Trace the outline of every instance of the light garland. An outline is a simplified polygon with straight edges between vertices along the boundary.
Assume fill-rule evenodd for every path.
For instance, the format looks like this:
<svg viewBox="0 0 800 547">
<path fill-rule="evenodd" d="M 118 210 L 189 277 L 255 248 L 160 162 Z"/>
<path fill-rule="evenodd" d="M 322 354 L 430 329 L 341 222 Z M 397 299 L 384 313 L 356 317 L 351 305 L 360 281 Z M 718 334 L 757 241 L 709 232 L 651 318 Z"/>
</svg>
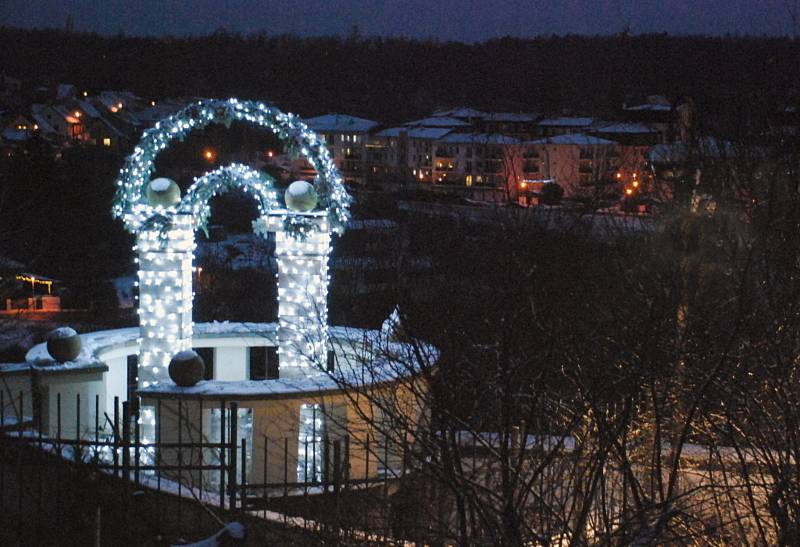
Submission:
<svg viewBox="0 0 800 547">
<path fill-rule="evenodd" d="M 192 348 L 192 267 L 195 229 L 206 227 L 210 212 L 209 200 L 213 197 L 232 188 L 240 188 L 252 194 L 256 200 L 260 216 L 253 224 L 254 232 L 267 238 L 269 232 L 275 232 L 278 270 L 279 327 L 278 338 L 281 367 L 308 369 L 313 362 L 322 362 L 327 342 L 327 316 L 328 258 L 332 233 L 342 231 L 346 223 L 350 198 L 322 140 L 297 117 L 260 103 L 230 99 L 226 101 L 203 100 L 189 106 L 146 131 L 121 171 L 113 213 L 124 221 L 127 229 L 137 234 L 140 298 L 140 355 L 138 385 L 145 388 L 157 385 L 166 379 L 170 359 L 176 352 Z M 306 157 L 317 172 L 314 182 L 320 205 L 327 210 L 303 214 L 281 208 L 271 177 L 244 165 L 235 163 L 207 173 L 196 179 L 178 204 L 169 207 L 149 205 L 145 195 L 157 154 L 174 139 L 183 139 L 190 131 L 215 122 L 228 125 L 236 119 L 271 129 L 291 149 Z M 154 426 L 154 417 L 149 417 L 145 425 Z"/>
<path fill-rule="evenodd" d="M 341 233 L 347 223 L 350 198 L 323 140 L 305 125 L 299 117 L 259 102 L 251 101 L 242 101 L 233 98 L 226 100 L 203 99 L 162 120 L 146 131 L 121 170 L 117 183 L 117 192 L 113 208 L 113 214 L 124 221 L 129 231 L 136 233 L 147 220 L 157 214 L 173 214 L 179 212 L 192 212 L 206 205 L 203 197 L 189 191 L 175 207 L 152 206 L 146 201 L 145 191 L 154 170 L 154 162 L 159 152 L 175 139 L 182 140 L 192 131 L 214 123 L 229 125 L 234 121 L 244 121 L 270 130 L 286 143 L 288 148 L 305 157 L 316 171 L 314 183 L 321 207 L 327 209 L 332 232 Z"/>
<path fill-rule="evenodd" d="M 314 363 L 324 363 L 327 343 L 327 290 L 329 282 L 328 269 L 328 259 L 331 248 L 327 217 L 319 213 L 296 213 L 294 217 L 303 219 L 303 224 L 309 227 L 302 238 L 295 233 L 284 230 L 285 220 L 283 213 L 276 213 L 259 220 L 259 229 L 276 233 L 275 253 L 278 266 L 278 295 L 279 307 L 278 348 L 281 369 L 289 369 L 309 371 Z"/>
</svg>

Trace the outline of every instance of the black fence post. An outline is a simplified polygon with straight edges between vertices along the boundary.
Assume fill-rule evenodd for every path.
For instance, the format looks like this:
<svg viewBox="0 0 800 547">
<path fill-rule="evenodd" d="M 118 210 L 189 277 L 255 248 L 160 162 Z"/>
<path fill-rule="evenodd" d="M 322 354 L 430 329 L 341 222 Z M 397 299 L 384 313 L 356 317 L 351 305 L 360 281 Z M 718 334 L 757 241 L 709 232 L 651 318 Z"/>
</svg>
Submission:
<svg viewBox="0 0 800 547">
<path fill-rule="evenodd" d="M 349 434 L 345 436 L 344 441 L 344 484 L 345 488 L 349 488 L 350 474 L 350 443 Z"/>
<path fill-rule="evenodd" d="M 130 420 L 130 410 L 128 401 L 122 402 L 122 422 L 121 426 L 122 442 L 122 471 L 125 484 L 128 484 L 130 479 L 130 430 L 129 426 Z"/>
<path fill-rule="evenodd" d="M 138 486 L 140 482 L 140 454 L 141 450 L 140 435 L 140 412 L 139 405 L 134 405 L 134 472 L 135 482 Z"/>
<path fill-rule="evenodd" d="M 264 441 L 263 466 L 263 482 L 264 486 L 263 491 L 264 517 L 266 517 L 266 514 L 268 502 L 268 492 L 267 488 L 268 482 L 268 439 L 266 435 L 263 435 Z M 255 451 L 255 444 L 254 449 Z"/>
<path fill-rule="evenodd" d="M 118 476 L 119 470 L 119 459 L 118 455 L 119 441 L 119 396 L 114 396 L 113 423 L 113 437 L 112 435 L 113 443 L 113 455 L 112 453 L 113 461 L 113 465 L 114 477 Z"/>
<path fill-rule="evenodd" d="M 61 415 L 61 392 L 57 393 L 56 402 L 57 419 L 56 428 L 56 438 L 57 454 L 60 459 L 62 454 Z"/>
<path fill-rule="evenodd" d="M 283 457 L 284 467 L 283 472 L 284 494 L 284 502 L 288 495 L 288 438 L 284 436 L 284 453 Z"/>
<path fill-rule="evenodd" d="M 95 458 L 100 459 L 98 458 L 100 449 L 99 446 L 99 395 L 95 395 L 95 410 L 94 414 L 95 418 L 94 430 L 95 448 Z"/>
<path fill-rule="evenodd" d="M 239 488 L 241 493 L 240 498 L 240 507 L 245 510 L 246 490 L 247 479 L 246 472 L 246 465 L 247 443 L 246 438 L 243 437 L 241 440 L 241 460 L 240 479 Z"/>
<path fill-rule="evenodd" d="M 220 433 L 219 456 L 219 463 L 220 483 L 219 498 L 220 508 L 224 510 L 226 492 L 225 488 L 226 484 L 226 480 L 225 476 L 226 470 L 226 445 L 225 441 L 226 437 L 226 425 L 225 416 L 226 410 L 224 400 L 220 400 Z"/>
<path fill-rule="evenodd" d="M 76 434 L 75 438 L 76 442 L 75 449 L 75 457 L 76 461 L 78 460 L 80 448 L 80 442 L 81 436 L 80 432 L 81 428 L 80 414 L 81 410 L 81 398 L 79 392 L 76 396 Z"/>
<path fill-rule="evenodd" d="M 177 466 L 177 483 L 179 500 L 182 500 L 182 479 L 183 457 L 183 428 L 182 413 L 183 415 L 182 399 L 178 398 L 178 418 L 177 422 L 178 426 Z M 182 530 L 182 505 L 180 502 L 177 509 L 178 519 L 178 529 Z"/>
</svg>

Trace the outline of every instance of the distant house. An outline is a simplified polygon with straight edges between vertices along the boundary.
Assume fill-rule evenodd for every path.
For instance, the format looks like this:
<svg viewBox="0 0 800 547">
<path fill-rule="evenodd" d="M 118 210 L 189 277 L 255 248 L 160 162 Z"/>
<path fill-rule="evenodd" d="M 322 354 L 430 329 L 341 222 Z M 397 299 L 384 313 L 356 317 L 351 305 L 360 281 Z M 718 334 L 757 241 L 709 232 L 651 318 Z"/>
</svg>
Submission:
<svg viewBox="0 0 800 547">
<path fill-rule="evenodd" d="M 51 127 L 58 139 L 64 142 L 81 142 L 89 140 L 90 137 L 86 130 L 85 113 L 83 109 L 75 107 L 71 109 L 67 106 L 59 104 L 34 104 L 31 108 L 32 115 Z"/>
</svg>

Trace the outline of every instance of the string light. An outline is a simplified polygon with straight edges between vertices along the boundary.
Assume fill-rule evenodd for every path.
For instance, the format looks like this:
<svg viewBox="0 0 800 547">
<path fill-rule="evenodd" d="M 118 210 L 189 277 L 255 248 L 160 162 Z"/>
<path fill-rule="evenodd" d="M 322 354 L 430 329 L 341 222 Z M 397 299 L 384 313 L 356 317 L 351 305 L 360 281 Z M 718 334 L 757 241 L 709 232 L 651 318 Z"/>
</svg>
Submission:
<svg viewBox="0 0 800 547">
<path fill-rule="evenodd" d="M 204 228 L 210 213 L 209 199 L 231 188 L 240 188 L 251 193 L 257 202 L 260 217 L 253 224 L 254 232 L 266 237 L 269 232 L 276 232 L 276 254 L 278 265 L 279 320 L 278 341 L 282 367 L 310 368 L 312 362 L 322 362 L 327 344 L 327 314 L 328 262 L 332 233 L 341 233 L 347 221 L 350 198 L 323 141 L 297 117 L 260 103 L 233 99 L 223 101 L 206 99 L 190 105 L 147 130 L 120 172 L 113 212 L 138 239 L 133 251 L 138 253 L 139 275 L 140 358 L 138 380 L 141 387 L 157 386 L 165 380 L 170 359 L 175 353 L 192 347 L 192 264 L 195 250 L 194 233 L 198 227 Z M 149 205 L 144 192 L 154 170 L 155 157 L 174 139 L 183 140 L 189 132 L 212 123 L 229 124 L 237 119 L 271 130 L 292 149 L 305 156 L 317 172 L 314 183 L 322 211 L 302 213 L 281 209 L 272 178 L 247 166 L 235 163 L 212 171 L 196 179 L 178 204 L 170 207 Z M 148 413 L 145 426 L 155 425 L 155 413 Z"/>
</svg>

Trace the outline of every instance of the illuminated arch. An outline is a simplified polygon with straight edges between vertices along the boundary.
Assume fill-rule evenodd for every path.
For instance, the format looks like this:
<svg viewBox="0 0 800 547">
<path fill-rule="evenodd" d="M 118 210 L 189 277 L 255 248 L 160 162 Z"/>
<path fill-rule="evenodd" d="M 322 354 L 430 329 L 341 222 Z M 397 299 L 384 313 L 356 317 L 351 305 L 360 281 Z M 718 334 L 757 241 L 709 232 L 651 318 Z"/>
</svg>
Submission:
<svg viewBox="0 0 800 547">
<path fill-rule="evenodd" d="M 259 171 L 238 163 L 233 163 L 227 166 L 211 171 L 196 179 L 180 202 L 176 207 L 176 212 L 194 215 L 197 226 L 202 227 L 206 225 L 210 211 L 209 200 L 216 195 L 235 188 L 242 189 L 253 196 L 257 204 L 259 216 L 265 216 L 269 211 L 281 208 L 277 197 L 277 193 L 273 186 L 273 181 L 271 177 Z"/>
<path fill-rule="evenodd" d="M 189 191 L 175 207 L 152 206 L 147 201 L 145 192 L 154 168 L 154 162 L 159 152 L 167 147 L 174 139 L 183 140 L 191 131 L 202 128 L 212 123 L 220 123 L 228 126 L 234 121 L 242 121 L 271 130 L 280 140 L 306 158 L 316 171 L 314 185 L 318 195 L 320 207 L 327 209 L 331 230 L 340 233 L 347 222 L 350 198 L 345 189 L 341 178 L 322 139 L 307 127 L 299 117 L 263 103 L 252 101 L 242 101 L 233 98 L 226 100 L 203 99 L 156 123 L 154 127 L 146 130 L 133 152 L 127 159 L 117 180 L 117 190 L 113 210 L 114 216 L 123 220 L 127 229 L 136 234 L 148 220 L 156 215 L 171 215 L 180 212 L 200 212 L 204 206 L 202 193 Z M 236 177 L 237 171 L 230 166 L 231 170 L 225 173 L 233 184 L 247 186 L 244 181 Z"/>
</svg>

